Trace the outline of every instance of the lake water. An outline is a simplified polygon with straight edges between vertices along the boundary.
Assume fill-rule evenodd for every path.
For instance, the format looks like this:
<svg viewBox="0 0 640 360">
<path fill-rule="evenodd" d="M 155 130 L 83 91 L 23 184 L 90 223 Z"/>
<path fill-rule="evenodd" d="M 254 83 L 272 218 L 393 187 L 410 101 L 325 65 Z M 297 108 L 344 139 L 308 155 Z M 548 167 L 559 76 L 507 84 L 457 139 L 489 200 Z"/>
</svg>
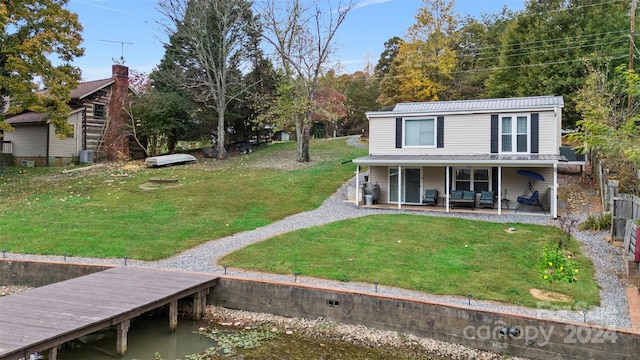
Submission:
<svg viewBox="0 0 640 360">
<path fill-rule="evenodd" d="M 157 314 L 152 316 L 144 316 L 133 319 L 128 334 L 128 351 L 124 356 L 118 358 L 124 360 L 155 360 L 156 351 L 165 359 L 179 359 L 187 355 L 201 352 L 215 345 L 214 341 L 197 333 L 199 327 L 198 323 L 185 319 L 179 319 L 177 328 L 174 333 L 170 332 L 168 314 Z M 116 352 L 116 331 L 112 330 L 89 336 L 84 339 L 88 344 L 72 349 L 63 349 L 58 351 L 58 360 L 84 360 L 88 359 L 97 360 L 113 360 Z M 105 354 L 110 352 L 112 355 Z M 103 352 L 97 349 L 105 350 Z"/>
</svg>

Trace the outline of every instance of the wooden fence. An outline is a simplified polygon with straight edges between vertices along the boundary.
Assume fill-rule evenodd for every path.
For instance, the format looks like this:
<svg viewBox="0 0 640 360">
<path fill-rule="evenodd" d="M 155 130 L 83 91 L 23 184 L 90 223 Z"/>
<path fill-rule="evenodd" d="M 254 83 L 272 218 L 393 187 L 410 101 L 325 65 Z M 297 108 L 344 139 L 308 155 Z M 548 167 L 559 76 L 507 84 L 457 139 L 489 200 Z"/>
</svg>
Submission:
<svg viewBox="0 0 640 360">
<path fill-rule="evenodd" d="M 640 197 L 629 194 L 619 193 L 618 187 L 619 183 L 615 180 L 610 180 L 609 175 L 609 171 L 600 160 L 591 161 L 592 167 L 592 171 L 599 187 L 600 191 L 603 208 L 604 212 L 610 212 L 612 221 L 611 228 L 611 240 L 624 241 L 625 260 L 627 263 L 627 276 L 638 276 L 640 257 Z"/>
</svg>

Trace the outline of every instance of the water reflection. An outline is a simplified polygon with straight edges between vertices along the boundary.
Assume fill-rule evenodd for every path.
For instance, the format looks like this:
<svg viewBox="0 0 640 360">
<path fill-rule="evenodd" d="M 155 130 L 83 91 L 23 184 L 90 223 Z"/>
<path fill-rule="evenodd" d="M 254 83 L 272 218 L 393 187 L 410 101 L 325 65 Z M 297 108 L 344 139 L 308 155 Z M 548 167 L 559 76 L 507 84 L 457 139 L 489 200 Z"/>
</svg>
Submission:
<svg viewBox="0 0 640 360">
<path fill-rule="evenodd" d="M 170 332 L 167 314 L 158 314 L 151 316 L 144 316 L 132 320 L 128 335 L 128 352 L 122 357 L 116 357 L 116 330 L 94 334 L 82 339 L 87 344 L 71 349 L 65 348 L 58 351 L 58 360 L 112 360 L 116 358 L 124 360 L 155 360 L 156 351 L 165 359 L 178 359 L 190 354 L 199 353 L 215 345 L 214 341 L 196 333 L 199 327 L 198 323 L 185 319 L 179 319 L 175 333 Z"/>
</svg>

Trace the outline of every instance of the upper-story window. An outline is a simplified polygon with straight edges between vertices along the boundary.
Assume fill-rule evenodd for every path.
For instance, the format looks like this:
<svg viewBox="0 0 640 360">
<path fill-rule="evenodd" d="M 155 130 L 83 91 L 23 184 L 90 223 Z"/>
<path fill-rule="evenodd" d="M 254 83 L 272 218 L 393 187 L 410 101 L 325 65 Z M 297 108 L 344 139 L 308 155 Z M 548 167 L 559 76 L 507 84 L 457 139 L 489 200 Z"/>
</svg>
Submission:
<svg viewBox="0 0 640 360">
<path fill-rule="evenodd" d="M 526 115 L 511 115 L 507 116 L 502 116 L 500 124 L 500 137 L 501 143 L 500 148 L 502 153 L 528 153 L 530 141 L 529 140 L 529 117 Z"/>
<path fill-rule="evenodd" d="M 411 147 L 411 146 L 422 147 L 431 147 L 436 145 L 436 124 L 435 119 L 431 118 L 432 119 L 405 119 L 404 124 L 404 146 Z"/>
<path fill-rule="evenodd" d="M 102 119 L 106 118 L 106 108 L 104 104 L 94 104 L 93 107 L 93 117 L 95 118 Z"/>
</svg>

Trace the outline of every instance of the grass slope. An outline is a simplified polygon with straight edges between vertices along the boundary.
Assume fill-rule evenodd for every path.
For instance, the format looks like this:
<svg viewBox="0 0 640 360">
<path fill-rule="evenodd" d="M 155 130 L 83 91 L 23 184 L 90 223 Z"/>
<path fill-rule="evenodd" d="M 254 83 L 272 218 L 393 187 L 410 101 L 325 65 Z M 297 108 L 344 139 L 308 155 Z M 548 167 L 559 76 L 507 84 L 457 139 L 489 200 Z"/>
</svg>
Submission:
<svg viewBox="0 0 640 360">
<path fill-rule="evenodd" d="M 522 224 L 505 224 L 449 218 L 403 215 L 377 215 L 343 221 L 284 234 L 249 246 L 227 256 L 219 262 L 233 267 L 273 273 L 288 274 L 298 273 L 307 276 L 337 280 L 373 283 L 433 293 L 465 296 L 470 293 L 476 298 L 494 300 L 534 307 L 538 303 L 529 293 L 530 288 L 548 289 L 569 295 L 576 300 L 593 305 L 599 304 L 598 286 L 593 279 L 594 269 L 590 261 L 579 253 L 579 243 L 573 239 L 568 246 L 580 268 L 580 280 L 572 284 L 555 282 L 552 286 L 540 279 L 536 270 L 536 263 L 543 245 L 566 235 L 556 227 Z M 516 230 L 513 234 L 504 230 L 514 226 Z"/>
<path fill-rule="evenodd" d="M 302 164 L 294 162 L 295 143 L 274 144 L 257 150 L 252 154 L 223 161 L 203 159 L 192 165 L 152 169 L 125 170 L 121 168 L 75 173 L 71 175 L 61 174 L 59 169 L 33 168 L 1 168 L 0 173 L 0 248 L 9 252 L 119 258 L 124 257 L 146 260 L 153 260 L 167 257 L 206 241 L 257 228 L 296 213 L 316 208 L 347 179 L 353 176 L 354 164 L 341 162 L 366 154 L 366 150 L 347 147 L 343 140 L 313 141 L 311 145 L 312 163 Z M 145 190 L 139 187 L 150 178 L 177 178 L 182 186 L 153 190 Z"/>
</svg>

